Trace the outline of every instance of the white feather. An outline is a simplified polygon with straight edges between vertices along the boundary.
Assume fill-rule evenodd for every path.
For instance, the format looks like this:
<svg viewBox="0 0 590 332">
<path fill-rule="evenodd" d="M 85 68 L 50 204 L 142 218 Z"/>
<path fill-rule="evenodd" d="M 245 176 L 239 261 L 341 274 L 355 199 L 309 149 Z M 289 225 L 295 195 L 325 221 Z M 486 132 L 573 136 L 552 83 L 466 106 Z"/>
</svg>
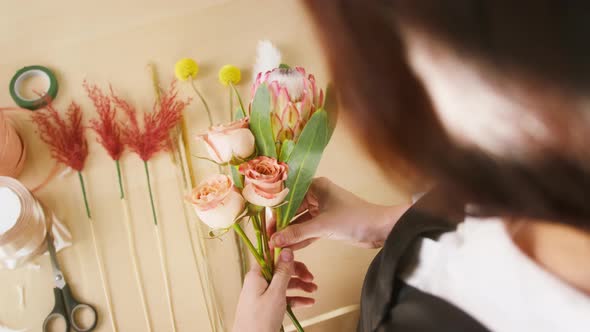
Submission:
<svg viewBox="0 0 590 332">
<path fill-rule="evenodd" d="M 289 94 L 291 100 L 296 101 L 300 100 L 302 96 L 305 89 L 305 76 L 300 72 L 296 70 L 277 70 L 269 74 L 268 81 L 269 82 L 277 81 L 280 87 L 286 87 Z"/>
<path fill-rule="evenodd" d="M 268 40 L 262 40 L 258 42 L 257 51 L 257 55 L 253 70 L 253 80 L 255 80 L 258 73 L 262 72 L 264 73 L 268 71 L 278 67 L 281 63 L 281 54 L 279 50 Z"/>
</svg>

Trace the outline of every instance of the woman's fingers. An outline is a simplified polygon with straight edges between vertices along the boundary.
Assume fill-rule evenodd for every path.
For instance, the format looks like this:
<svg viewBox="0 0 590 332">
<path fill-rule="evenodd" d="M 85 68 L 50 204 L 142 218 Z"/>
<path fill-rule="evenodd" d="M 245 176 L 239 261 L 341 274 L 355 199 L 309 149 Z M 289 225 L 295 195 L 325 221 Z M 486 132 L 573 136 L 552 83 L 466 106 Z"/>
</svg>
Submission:
<svg viewBox="0 0 590 332">
<path fill-rule="evenodd" d="M 288 246 L 291 250 L 296 251 L 304 248 L 308 246 L 312 243 L 316 241 L 319 238 L 311 238 L 298 243 L 294 245 Z"/>
<path fill-rule="evenodd" d="M 313 281 L 314 277 L 305 264 L 301 262 L 297 261 L 294 264 L 294 276 L 299 278 L 303 280 L 304 281 L 309 282 Z"/>
<path fill-rule="evenodd" d="M 268 285 L 267 291 L 279 296 L 285 296 L 288 285 L 292 277 L 296 272 L 293 252 L 289 249 L 283 249 L 280 253 L 278 262 L 275 268 L 275 271 L 269 286 Z M 297 264 L 302 266 L 302 263 Z"/>
<path fill-rule="evenodd" d="M 259 295 L 263 294 L 268 286 L 267 282 L 264 278 L 261 273 L 261 269 L 257 264 L 253 264 L 251 269 L 246 275 L 244 279 L 243 289 L 242 292 L 250 292 L 253 294 Z"/>
<path fill-rule="evenodd" d="M 276 227 L 276 219 L 274 215 L 275 214 L 267 214 L 266 227 L 267 233 L 270 237 L 271 236 L 275 233 Z M 300 215 L 295 219 L 291 221 L 290 225 L 297 224 L 299 224 L 310 220 L 313 218 L 309 210 L 306 210 L 306 212 Z"/>
<path fill-rule="evenodd" d="M 306 297 L 296 296 L 290 296 L 288 297 L 287 298 L 287 303 L 293 308 L 309 307 L 315 304 L 315 299 Z"/>
<path fill-rule="evenodd" d="M 323 228 L 322 217 L 321 215 L 308 222 L 293 224 L 282 230 L 274 234 L 271 238 L 271 245 L 274 247 L 288 247 L 308 239 L 321 237 L 324 231 Z"/>
<path fill-rule="evenodd" d="M 290 225 L 299 224 L 309 221 L 313 218 L 309 212 L 308 211 L 301 215 L 297 218 L 291 221 Z"/>
<path fill-rule="evenodd" d="M 333 184 L 328 178 L 324 177 L 318 177 L 314 178 L 310 188 L 314 193 L 318 200 L 321 204 L 325 204 L 329 198 L 333 188 Z"/>
<path fill-rule="evenodd" d="M 312 293 L 316 291 L 318 287 L 315 283 L 303 281 L 302 279 L 297 278 L 293 278 L 289 281 L 288 288 L 290 290 L 300 290 L 308 293 Z"/>
</svg>

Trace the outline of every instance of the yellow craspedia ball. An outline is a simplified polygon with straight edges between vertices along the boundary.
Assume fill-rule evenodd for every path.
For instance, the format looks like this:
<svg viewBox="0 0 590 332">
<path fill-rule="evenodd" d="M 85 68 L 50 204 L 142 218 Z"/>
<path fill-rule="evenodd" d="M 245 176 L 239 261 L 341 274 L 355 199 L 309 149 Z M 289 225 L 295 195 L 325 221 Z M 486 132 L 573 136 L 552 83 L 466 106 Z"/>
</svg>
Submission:
<svg viewBox="0 0 590 332">
<path fill-rule="evenodd" d="M 235 66 L 231 65 L 224 65 L 219 71 L 218 77 L 221 84 L 227 86 L 231 83 L 232 84 L 237 84 L 240 82 L 241 78 L 241 73 L 240 69 Z"/>
<path fill-rule="evenodd" d="M 175 64 L 175 74 L 177 78 L 182 81 L 185 81 L 196 76 L 199 70 L 199 67 L 195 60 L 188 58 L 184 58 L 180 60 Z"/>
</svg>

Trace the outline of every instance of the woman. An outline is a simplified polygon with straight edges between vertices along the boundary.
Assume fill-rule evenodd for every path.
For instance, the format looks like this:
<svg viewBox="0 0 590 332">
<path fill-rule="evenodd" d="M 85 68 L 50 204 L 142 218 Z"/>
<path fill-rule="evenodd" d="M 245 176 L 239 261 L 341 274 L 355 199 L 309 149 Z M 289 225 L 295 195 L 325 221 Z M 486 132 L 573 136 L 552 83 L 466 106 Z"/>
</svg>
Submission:
<svg viewBox="0 0 590 332">
<path fill-rule="evenodd" d="M 317 25 L 347 118 L 381 166 L 392 174 L 395 182 L 413 186 L 434 183 L 436 188 L 413 206 L 382 207 L 369 204 L 322 178 L 311 188 L 319 195 L 320 215 L 291 226 L 271 238 L 272 245 L 297 250 L 324 236 L 366 247 L 384 247 L 370 266 L 363 288 L 359 331 L 590 331 L 590 165 L 588 95 L 590 79 L 590 4 L 582 2 L 536 1 L 320 0 L 304 1 Z M 256 270 L 248 275 L 238 306 L 234 331 L 278 331 L 282 318 L 288 287 L 312 290 L 311 275 L 299 264 L 296 270 L 291 250 L 283 250 L 277 274 L 269 288 Z M 253 322 L 253 311 L 262 312 L 272 319 Z M 288 299 L 293 304 L 311 304 L 310 298 Z"/>
</svg>

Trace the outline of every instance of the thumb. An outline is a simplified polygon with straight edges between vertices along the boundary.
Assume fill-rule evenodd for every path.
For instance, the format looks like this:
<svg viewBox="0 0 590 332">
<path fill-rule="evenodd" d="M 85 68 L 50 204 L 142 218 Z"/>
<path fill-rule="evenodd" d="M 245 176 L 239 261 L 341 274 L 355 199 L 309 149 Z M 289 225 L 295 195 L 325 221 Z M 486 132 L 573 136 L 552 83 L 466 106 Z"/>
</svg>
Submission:
<svg viewBox="0 0 590 332">
<path fill-rule="evenodd" d="M 267 282 L 262 275 L 260 266 L 257 264 L 252 264 L 252 268 L 245 276 L 243 284 L 242 293 L 249 293 L 257 295 L 263 294 L 268 286 Z"/>
<path fill-rule="evenodd" d="M 289 282 L 291 278 L 294 273 L 294 257 L 293 253 L 291 249 L 283 249 L 280 254 L 278 263 L 277 263 L 274 274 L 269 287 L 268 286 L 268 291 L 278 295 L 285 296 L 287 291 Z"/>
<path fill-rule="evenodd" d="M 323 232 L 323 227 L 320 217 L 317 217 L 309 221 L 298 224 L 293 224 L 282 230 L 272 235 L 271 240 L 272 247 L 288 247 L 308 239 L 321 237 Z"/>
</svg>

